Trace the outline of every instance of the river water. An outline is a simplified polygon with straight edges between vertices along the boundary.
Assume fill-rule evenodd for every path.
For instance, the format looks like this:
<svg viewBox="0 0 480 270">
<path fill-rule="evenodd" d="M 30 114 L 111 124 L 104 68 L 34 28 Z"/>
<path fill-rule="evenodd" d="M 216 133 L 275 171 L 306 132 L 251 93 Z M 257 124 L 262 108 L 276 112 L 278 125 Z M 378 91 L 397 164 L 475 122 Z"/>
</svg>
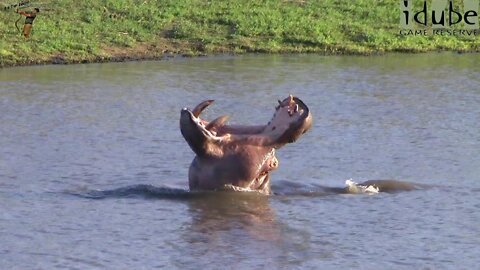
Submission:
<svg viewBox="0 0 480 270">
<path fill-rule="evenodd" d="M 0 269 L 152 269 L 156 268 L 207 269 L 258 269 L 262 268 L 351 269 L 476 269 L 480 261 L 480 54 L 442 54 L 392 55 L 369 57 L 297 55 L 256 55 L 170 60 L 166 61 L 10 68 L 0 70 Z M 277 151 L 280 167 L 272 175 L 274 196 L 268 197 L 252 194 L 215 193 L 189 197 L 187 190 L 187 171 L 194 154 L 180 135 L 178 122 L 181 108 L 193 106 L 205 99 L 217 100 L 205 113 L 207 120 L 228 113 L 233 124 L 265 124 L 271 117 L 277 101 L 291 93 L 303 99 L 314 115 L 314 127 L 296 142 Z M 348 179 L 358 182 L 370 179 L 396 179 L 428 186 L 419 190 L 394 193 L 362 194 L 326 194 L 318 191 L 322 187 L 343 187 Z"/>
</svg>

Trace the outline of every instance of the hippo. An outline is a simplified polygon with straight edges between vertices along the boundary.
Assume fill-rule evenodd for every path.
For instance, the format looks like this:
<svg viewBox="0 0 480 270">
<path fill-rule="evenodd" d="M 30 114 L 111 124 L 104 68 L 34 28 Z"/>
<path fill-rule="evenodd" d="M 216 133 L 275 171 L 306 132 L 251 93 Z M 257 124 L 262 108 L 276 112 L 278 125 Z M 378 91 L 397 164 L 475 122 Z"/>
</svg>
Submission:
<svg viewBox="0 0 480 270">
<path fill-rule="evenodd" d="M 263 194 L 271 194 L 269 173 L 278 167 L 278 161 L 275 155 L 275 151 L 288 143 L 293 143 L 312 127 L 312 116 L 308 108 L 303 101 L 296 97 L 290 95 L 282 101 L 279 100 L 272 118 L 266 125 L 254 125 L 250 126 L 238 125 L 226 125 L 227 116 L 221 116 L 210 122 L 200 118 L 201 112 L 211 104 L 214 100 L 207 100 L 200 103 L 192 110 L 185 108 L 181 110 L 180 121 L 180 130 L 187 143 L 196 155 L 189 168 L 189 187 L 191 191 L 208 190 L 219 190 L 226 189 L 257 191 Z"/>
</svg>

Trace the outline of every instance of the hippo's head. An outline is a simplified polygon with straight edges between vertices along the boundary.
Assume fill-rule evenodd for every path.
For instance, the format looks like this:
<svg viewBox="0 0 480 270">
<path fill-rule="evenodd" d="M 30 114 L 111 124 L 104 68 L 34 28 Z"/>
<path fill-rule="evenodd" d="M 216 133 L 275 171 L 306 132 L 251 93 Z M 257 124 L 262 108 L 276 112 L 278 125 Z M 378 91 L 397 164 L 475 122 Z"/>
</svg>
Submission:
<svg viewBox="0 0 480 270">
<path fill-rule="evenodd" d="M 294 142 L 312 126 L 312 116 L 308 108 L 303 101 L 291 95 L 278 103 L 272 118 L 267 125 L 249 126 L 226 125 L 227 116 L 222 116 L 210 122 L 200 118 L 200 113 L 214 101 L 208 100 L 201 103 L 192 110 L 185 108 L 181 110 L 180 125 L 181 132 L 188 144 L 197 156 L 192 163 L 189 175 L 191 188 L 204 189 L 215 189 L 223 185 L 233 185 L 241 187 L 256 189 L 268 186 L 268 172 L 276 168 L 277 162 L 275 155 L 275 150 L 288 143 Z"/>
<path fill-rule="evenodd" d="M 274 137 L 275 144 L 279 146 L 289 143 L 293 143 L 302 135 L 310 129 L 312 125 L 312 116 L 308 108 L 302 100 L 291 95 L 282 101 L 279 100 L 273 118 L 267 125 L 264 132 L 268 136 Z"/>
</svg>

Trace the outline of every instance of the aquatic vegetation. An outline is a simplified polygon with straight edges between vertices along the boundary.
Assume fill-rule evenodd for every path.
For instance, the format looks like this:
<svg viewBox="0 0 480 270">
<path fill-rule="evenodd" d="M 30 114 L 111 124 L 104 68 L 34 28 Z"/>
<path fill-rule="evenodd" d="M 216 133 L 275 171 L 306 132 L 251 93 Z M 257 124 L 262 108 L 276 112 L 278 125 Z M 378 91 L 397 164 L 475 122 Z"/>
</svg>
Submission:
<svg viewBox="0 0 480 270">
<path fill-rule="evenodd" d="M 397 0 L 369 0 L 347 1 L 328 0 L 320 1 L 298 0 L 266 0 L 258 1 L 150 0 L 140 1 L 130 0 L 124 1 L 112 0 L 102 1 L 44 0 L 42 10 L 34 23 L 32 37 L 25 41 L 14 25 L 19 16 L 11 11 L 0 11 L 0 27 L 2 34 L 0 45 L 0 66 L 37 63 L 61 63 L 153 58 L 159 58 L 166 54 L 177 54 L 194 55 L 216 53 L 241 53 L 250 52 L 283 53 L 364 54 L 380 53 L 393 51 L 410 52 L 420 52 L 436 50 L 479 51 L 480 44 L 478 36 L 452 35 L 404 35 L 400 33 L 399 23 L 400 13 Z"/>
</svg>

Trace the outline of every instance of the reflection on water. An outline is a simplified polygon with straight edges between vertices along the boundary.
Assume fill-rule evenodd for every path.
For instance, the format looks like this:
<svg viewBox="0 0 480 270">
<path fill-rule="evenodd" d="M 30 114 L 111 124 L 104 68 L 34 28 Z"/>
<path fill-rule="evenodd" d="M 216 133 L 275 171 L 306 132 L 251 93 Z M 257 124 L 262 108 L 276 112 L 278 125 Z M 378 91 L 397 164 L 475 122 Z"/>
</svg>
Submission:
<svg viewBox="0 0 480 270">
<path fill-rule="evenodd" d="M 298 55 L 255 55 L 149 62 L 13 68 L 0 70 L 0 204 L 5 206 L 0 215 L 0 269 L 71 269 L 211 268 L 408 269 L 476 269 L 478 258 L 480 214 L 478 200 L 480 165 L 480 89 L 480 55 L 442 53 L 369 57 Z M 260 124 L 268 122 L 277 99 L 294 93 L 307 103 L 314 117 L 314 127 L 297 142 L 277 151 L 280 167 L 271 174 L 275 196 L 190 194 L 187 190 L 187 173 L 193 154 L 179 132 L 178 122 L 180 109 L 206 99 L 215 99 L 216 103 L 204 113 L 207 120 L 228 113 L 231 124 Z M 421 189 L 412 192 L 380 193 L 371 196 L 343 194 L 347 178 L 359 184 L 369 179 L 395 179 L 413 183 Z M 396 182 L 381 182 L 387 187 Z"/>
<path fill-rule="evenodd" d="M 257 239 L 264 240 L 278 240 L 279 231 L 274 229 L 275 219 L 273 210 L 269 206 L 268 197 L 255 194 L 233 194 L 229 192 L 219 192 L 221 193 L 195 200 L 189 200 L 188 204 L 192 219 L 191 231 L 198 232 L 213 239 L 217 237 L 216 233 L 224 231 L 232 231 L 236 229 L 240 229 Z"/>
<path fill-rule="evenodd" d="M 186 253 L 180 260 L 178 266 L 185 267 L 194 265 L 198 267 L 226 266 L 239 269 L 243 265 L 253 263 L 259 267 L 282 267 L 296 264 L 312 256 L 308 240 L 309 235 L 302 231 L 291 227 L 277 219 L 275 212 L 270 205 L 270 197 L 256 194 L 232 194 L 224 193 L 217 196 L 188 201 L 189 212 L 192 220 L 189 226 L 185 230 L 182 238 L 188 245 L 183 247 Z"/>
<path fill-rule="evenodd" d="M 240 266 L 239 257 L 259 257 L 258 251 L 271 245 L 266 243 L 279 242 L 282 236 L 273 211 L 270 207 L 267 196 L 222 194 L 188 202 L 188 211 L 191 217 L 191 222 L 181 238 L 189 245 L 184 247 L 188 260 L 182 260 L 181 266 L 196 265 L 200 267 L 207 267 L 211 261 L 222 262 L 228 261 L 229 266 Z M 263 256 L 267 255 L 262 251 Z M 272 251 L 267 251 L 272 255 Z"/>
</svg>

